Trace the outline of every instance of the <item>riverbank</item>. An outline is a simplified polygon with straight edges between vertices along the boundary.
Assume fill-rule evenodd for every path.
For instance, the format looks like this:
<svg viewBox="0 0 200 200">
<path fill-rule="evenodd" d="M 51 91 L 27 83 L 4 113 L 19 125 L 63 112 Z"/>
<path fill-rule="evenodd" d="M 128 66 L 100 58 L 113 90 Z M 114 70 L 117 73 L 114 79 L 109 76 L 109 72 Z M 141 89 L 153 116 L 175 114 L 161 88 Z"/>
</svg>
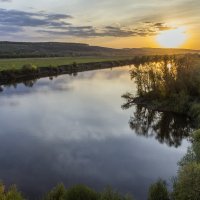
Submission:
<svg viewBox="0 0 200 200">
<path fill-rule="evenodd" d="M 133 60 L 126 59 L 124 60 L 114 60 L 108 61 L 79 63 L 75 62 L 72 64 L 60 65 L 56 66 L 38 67 L 34 65 L 30 64 L 24 65 L 22 68 L 18 69 L 13 69 L 0 71 L 0 85 L 15 83 L 22 82 L 20 81 L 35 79 L 44 77 L 48 77 L 60 75 L 65 74 L 75 74 L 79 72 L 88 71 L 92 70 L 103 69 L 121 66 L 133 64 Z"/>
<path fill-rule="evenodd" d="M 170 104 L 170 102 L 164 101 L 158 102 L 160 101 L 153 100 L 143 97 L 136 97 L 134 98 L 133 98 L 131 103 L 134 104 L 141 106 L 142 106 L 153 111 L 164 112 L 175 113 L 173 114 L 187 115 L 186 113 L 179 111 L 173 110 Z"/>
<path fill-rule="evenodd" d="M 49 66 L 51 67 L 55 67 L 63 65 L 66 65 L 73 64 L 75 61 L 77 64 L 82 63 L 101 62 L 111 61 L 116 60 L 123 60 L 131 58 L 127 56 L 126 57 L 108 56 L 68 56 L 66 57 L 51 57 L 31 58 L 14 58 L 0 59 L 0 71 L 11 70 L 20 70 L 25 65 L 30 64 L 34 65 L 38 67 L 45 67 Z"/>
<path fill-rule="evenodd" d="M 75 74 L 79 72 L 87 71 L 92 70 L 103 69 L 133 64 L 137 66 L 152 62 L 160 62 L 164 59 L 171 59 L 175 57 L 182 57 L 183 55 L 170 56 L 166 55 L 162 56 L 154 56 L 136 56 L 131 58 L 129 57 L 66 57 L 58 58 L 60 57 L 54 58 L 38 58 L 32 59 L 34 58 L 18 59 L 0 59 L 0 85 L 7 84 L 17 83 L 26 80 L 36 79 L 44 77 L 48 77 L 55 76 L 63 74 Z"/>
</svg>

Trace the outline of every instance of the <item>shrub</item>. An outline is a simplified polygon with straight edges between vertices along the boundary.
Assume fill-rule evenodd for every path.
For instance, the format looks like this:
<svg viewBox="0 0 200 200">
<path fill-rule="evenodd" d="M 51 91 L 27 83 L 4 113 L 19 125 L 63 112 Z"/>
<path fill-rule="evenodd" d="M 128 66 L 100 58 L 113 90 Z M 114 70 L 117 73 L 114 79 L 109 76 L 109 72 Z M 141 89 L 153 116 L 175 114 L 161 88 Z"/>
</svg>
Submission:
<svg viewBox="0 0 200 200">
<path fill-rule="evenodd" d="M 66 195 L 66 190 L 63 184 L 60 184 L 58 185 L 54 188 L 45 196 L 44 200 L 64 200 Z"/>
<path fill-rule="evenodd" d="M 74 61 L 72 65 L 74 68 L 78 66 L 79 65 L 75 62 Z"/>
<path fill-rule="evenodd" d="M 68 189 L 65 188 L 63 184 L 60 184 L 53 189 L 45 196 L 43 200 L 134 200 L 130 197 L 126 197 L 122 196 L 118 193 L 114 191 L 110 188 L 106 189 L 104 192 L 98 193 L 93 190 L 87 186 L 81 185 L 74 186 Z"/>
<path fill-rule="evenodd" d="M 133 198 L 129 197 L 124 197 L 122 196 L 118 193 L 114 191 L 110 188 L 107 188 L 104 192 L 100 193 L 99 198 L 99 200 L 130 200 Z"/>
<path fill-rule="evenodd" d="M 187 154 L 183 157 L 179 164 L 180 166 L 179 168 L 177 177 L 175 181 L 174 180 L 173 191 L 172 196 L 174 200 L 198 200 L 200 196 L 200 129 L 192 134 L 192 145 L 188 150 Z"/>
<path fill-rule="evenodd" d="M 197 127 L 199 127 L 200 125 L 200 103 L 194 103 L 192 104 L 191 104 L 189 112 L 189 114 L 192 118 L 193 120 L 194 118 Z"/>
<path fill-rule="evenodd" d="M 25 64 L 24 66 L 23 64 L 22 71 L 27 72 L 32 72 L 37 70 L 38 69 L 36 65 L 30 64 Z"/>
<path fill-rule="evenodd" d="M 200 164 L 200 130 L 198 130 L 194 132 L 191 136 L 191 138 L 192 146 L 188 148 L 188 150 L 186 154 L 181 160 L 179 163 L 180 168 L 188 164 L 195 162 L 199 164 Z"/>
<path fill-rule="evenodd" d="M 11 186 L 7 191 L 5 187 L 1 182 L 0 185 L 0 200 L 24 200 L 24 199 L 21 194 L 17 189 L 16 186 Z"/>
<path fill-rule="evenodd" d="M 169 200 L 169 195 L 166 185 L 166 183 L 162 180 L 161 179 L 159 180 L 155 183 L 150 186 L 148 196 L 148 200 Z"/>
<path fill-rule="evenodd" d="M 174 200 L 199 200 L 200 198 L 200 164 L 194 162 L 189 164 L 188 164 L 180 168 L 178 174 L 176 181 L 174 182 L 173 191 L 172 195 Z"/>
<path fill-rule="evenodd" d="M 75 186 L 67 190 L 66 194 L 66 198 L 64 199 L 69 200 L 97 200 L 98 198 L 98 194 L 93 190 L 83 185 L 79 185 Z"/>
</svg>

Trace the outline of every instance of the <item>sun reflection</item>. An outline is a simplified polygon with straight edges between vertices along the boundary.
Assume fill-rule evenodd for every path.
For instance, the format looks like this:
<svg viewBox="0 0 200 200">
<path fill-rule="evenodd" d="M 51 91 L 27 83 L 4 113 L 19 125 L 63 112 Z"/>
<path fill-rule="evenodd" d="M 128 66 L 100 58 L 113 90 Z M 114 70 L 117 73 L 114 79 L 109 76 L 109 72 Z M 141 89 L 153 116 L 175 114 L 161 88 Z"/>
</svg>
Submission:
<svg viewBox="0 0 200 200">
<path fill-rule="evenodd" d="M 171 71 L 172 65 L 173 64 L 169 63 L 168 62 L 167 67 L 169 70 L 170 71 Z"/>
<path fill-rule="evenodd" d="M 158 35 L 157 35 L 156 39 L 159 44 L 164 47 L 171 48 L 175 48 L 180 46 L 186 41 L 187 37 L 185 28 L 181 27 L 171 30 L 164 31 L 162 32 Z"/>
</svg>

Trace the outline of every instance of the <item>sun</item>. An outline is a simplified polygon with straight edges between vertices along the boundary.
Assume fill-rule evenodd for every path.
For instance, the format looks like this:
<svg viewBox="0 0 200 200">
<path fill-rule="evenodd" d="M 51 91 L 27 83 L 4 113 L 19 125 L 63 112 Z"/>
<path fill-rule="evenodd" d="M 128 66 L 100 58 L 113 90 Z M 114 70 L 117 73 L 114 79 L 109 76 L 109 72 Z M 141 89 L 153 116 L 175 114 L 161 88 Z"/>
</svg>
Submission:
<svg viewBox="0 0 200 200">
<path fill-rule="evenodd" d="M 170 48 L 176 48 L 182 45 L 186 41 L 187 37 L 185 30 L 185 28 L 180 27 L 172 30 L 163 31 L 158 35 L 157 35 L 156 39 L 159 44 L 163 47 Z"/>
</svg>

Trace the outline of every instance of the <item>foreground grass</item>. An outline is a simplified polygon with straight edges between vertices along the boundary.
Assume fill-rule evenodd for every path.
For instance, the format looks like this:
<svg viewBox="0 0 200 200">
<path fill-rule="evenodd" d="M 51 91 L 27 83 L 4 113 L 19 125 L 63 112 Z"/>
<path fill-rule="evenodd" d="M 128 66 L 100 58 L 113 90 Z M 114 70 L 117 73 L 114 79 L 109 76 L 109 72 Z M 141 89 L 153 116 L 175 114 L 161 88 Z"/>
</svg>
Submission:
<svg viewBox="0 0 200 200">
<path fill-rule="evenodd" d="M 34 65 L 38 67 L 45 67 L 50 66 L 55 67 L 60 65 L 64 65 L 71 64 L 75 62 L 78 64 L 81 63 L 97 62 L 110 61 L 124 59 L 129 58 L 127 57 L 85 57 L 58 57 L 54 58 L 50 57 L 52 58 L 27 58 L 9 59 L 0 59 L 0 71 L 9 70 L 15 70 L 20 69 L 25 65 L 30 64 Z"/>
</svg>

